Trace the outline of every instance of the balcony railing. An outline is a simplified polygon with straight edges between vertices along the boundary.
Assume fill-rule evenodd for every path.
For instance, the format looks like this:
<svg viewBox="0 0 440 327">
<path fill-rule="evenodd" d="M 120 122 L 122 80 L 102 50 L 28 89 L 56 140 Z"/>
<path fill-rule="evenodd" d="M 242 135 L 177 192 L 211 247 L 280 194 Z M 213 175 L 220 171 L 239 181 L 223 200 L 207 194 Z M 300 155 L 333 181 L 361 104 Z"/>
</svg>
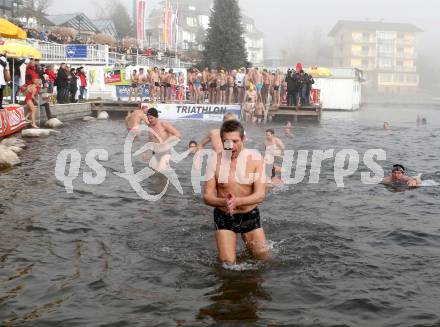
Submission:
<svg viewBox="0 0 440 327">
<path fill-rule="evenodd" d="M 352 56 L 361 57 L 376 57 L 377 54 L 376 51 L 352 51 Z"/>
<path fill-rule="evenodd" d="M 415 73 L 416 71 L 416 67 L 411 67 L 397 66 L 395 70 L 398 72 L 402 72 Z"/>
<path fill-rule="evenodd" d="M 371 38 L 359 37 L 353 37 L 352 40 L 355 43 L 376 43 L 376 38 L 370 37 Z"/>
<path fill-rule="evenodd" d="M 398 52 L 397 51 L 396 57 L 399 59 L 416 59 L 417 54 L 415 53 L 408 53 L 402 52 L 404 53 Z"/>
<path fill-rule="evenodd" d="M 34 40 L 32 43 L 42 54 L 41 62 L 51 64 L 49 63 L 58 64 L 63 62 L 71 64 L 110 65 L 108 66 L 119 65 L 135 65 L 164 68 L 179 67 L 185 68 L 191 66 L 191 64 L 183 63 L 177 58 L 162 56 L 159 61 L 159 57 L 147 57 L 143 55 L 129 55 L 109 51 L 109 47 L 106 45 L 87 45 L 59 44 Z M 68 53 L 77 48 L 83 51 L 79 54 Z"/>
<path fill-rule="evenodd" d="M 415 39 L 410 39 L 400 38 L 395 39 L 397 40 L 397 45 L 414 45 L 415 43 Z"/>
</svg>

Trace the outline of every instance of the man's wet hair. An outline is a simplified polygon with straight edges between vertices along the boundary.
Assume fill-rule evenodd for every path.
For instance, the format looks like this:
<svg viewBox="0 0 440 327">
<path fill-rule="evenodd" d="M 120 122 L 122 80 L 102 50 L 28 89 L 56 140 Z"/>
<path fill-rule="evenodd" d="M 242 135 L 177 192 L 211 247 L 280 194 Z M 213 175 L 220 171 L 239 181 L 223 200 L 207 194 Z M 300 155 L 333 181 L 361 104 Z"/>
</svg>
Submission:
<svg viewBox="0 0 440 327">
<path fill-rule="evenodd" d="M 192 144 L 193 145 L 197 146 L 198 145 L 196 141 L 195 140 L 191 140 L 188 144 L 189 148 Z"/>
<path fill-rule="evenodd" d="M 271 133 L 273 136 L 275 133 L 273 129 L 268 129 L 267 128 L 266 133 Z"/>
<path fill-rule="evenodd" d="M 398 164 L 394 164 L 392 168 L 392 171 L 400 171 L 404 173 L 405 171 L 405 167 L 402 165 Z"/>
<path fill-rule="evenodd" d="M 220 130 L 220 134 L 222 138 L 225 133 L 237 132 L 238 131 L 240 135 L 241 139 L 244 139 L 245 133 L 243 125 L 238 121 L 236 120 L 231 120 L 223 123 Z"/>
</svg>

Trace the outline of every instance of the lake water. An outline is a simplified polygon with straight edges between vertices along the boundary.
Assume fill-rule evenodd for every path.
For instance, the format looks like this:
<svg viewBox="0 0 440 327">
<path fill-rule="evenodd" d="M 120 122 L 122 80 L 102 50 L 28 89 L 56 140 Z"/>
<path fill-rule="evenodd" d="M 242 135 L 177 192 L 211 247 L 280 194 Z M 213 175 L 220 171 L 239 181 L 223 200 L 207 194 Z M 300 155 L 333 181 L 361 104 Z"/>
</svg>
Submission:
<svg viewBox="0 0 440 327">
<path fill-rule="evenodd" d="M 217 262 L 213 230 L 212 209 L 202 203 L 199 194 L 195 194 L 190 181 L 191 159 L 185 160 L 175 168 L 185 193 L 181 196 L 172 185 L 160 202 L 149 202 L 141 199 L 125 180 L 113 174 L 124 171 L 123 148 L 126 132 L 122 119 L 84 123 L 79 121 L 67 123 L 60 135 L 29 141 L 21 166 L 0 174 L 0 326 L 335 326 L 440 326 L 440 188 L 436 186 L 398 192 L 379 185 L 363 185 L 360 173 L 367 170 L 362 162 L 359 171 L 345 179 L 345 187 L 339 189 L 334 182 L 332 160 L 324 161 L 318 184 L 308 184 L 308 171 L 304 182 L 270 194 L 260 207 L 264 226 L 271 248 L 272 260 L 266 263 L 255 262 L 239 247 L 240 259 L 234 270 L 224 270 Z M 424 108 L 369 108 L 353 113 L 324 113 L 321 124 L 297 124 L 293 140 L 282 137 L 282 126 L 272 126 L 291 150 L 356 149 L 362 155 L 369 149 L 385 149 L 388 159 L 380 163 L 387 173 L 394 162 L 404 164 L 411 175 L 422 173 L 424 178 L 440 182 L 440 110 Z M 64 149 L 77 149 L 83 158 L 79 176 L 73 183 L 75 192 L 69 195 L 55 176 L 56 156 Z M 110 160 L 100 163 L 106 167 L 107 177 L 102 185 L 87 185 L 82 182 L 83 171 L 91 171 L 84 163 L 86 152 L 98 148 L 107 149 Z M 174 123 L 184 133 L 184 141 L 176 147 L 181 153 L 190 139 L 200 140 L 217 123 L 185 122 Z M 248 126 L 249 147 L 263 149 L 264 129 Z M 160 192 L 164 185 L 164 177 L 154 176 L 141 183 L 148 192 Z M 417 114 L 428 119 L 428 126 L 415 125 Z M 392 126 L 387 132 L 381 128 L 385 120 Z M 136 171 L 142 169 L 142 162 L 135 160 Z"/>
</svg>

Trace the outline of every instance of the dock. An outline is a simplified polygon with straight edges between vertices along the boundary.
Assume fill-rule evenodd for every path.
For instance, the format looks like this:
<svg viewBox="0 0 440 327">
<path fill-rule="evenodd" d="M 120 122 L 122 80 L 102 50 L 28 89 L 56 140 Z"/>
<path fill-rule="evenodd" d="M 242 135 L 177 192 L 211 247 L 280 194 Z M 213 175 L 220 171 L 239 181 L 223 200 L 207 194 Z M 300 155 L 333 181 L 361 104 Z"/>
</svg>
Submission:
<svg viewBox="0 0 440 327">
<path fill-rule="evenodd" d="M 277 108 L 270 108 L 267 114 L 268 121 L 280 122 L 284 122 L 288 121 L 297 122 L 300 120 L 306 120 L 320 122 L 322 109 L 320 105 L 315 105 L 301 106 L 297 108 L 292 106 L 282 105 Z M 99 100 L 91 102 L 90 101 L 92 113 L 97 114 L 102 111 L 106 111 L 110 114 L 125 113 L 135 110 L 139 107 L 139 102 L 112 101 Z"/>
<path fill-rule="evenodd" d="M 122 113 L 132 111 L 138 108 L 140 103 L 138 102 L 132 102 L 112 101 L 108 101 L 99 100 L 90 102 L 91 104 L 91 108 L 92 112 L 97 113 L 101 112 L 102 111 L 106 111 L 110 113 L 118 112 Z"/>
<path fill-rule="evenodd" d="M 320 122 L 322 109 L 320 105 L 315 105 L 301 106 L 297 108 L 293 106 L 282 105 L 277 108 L 271 108 L 268 113 L 268 119 L 277 122 L 284 122 L 290 120 L 296 122 L 301 119 L 306 119 L 315 121 Z"/>
</svg>

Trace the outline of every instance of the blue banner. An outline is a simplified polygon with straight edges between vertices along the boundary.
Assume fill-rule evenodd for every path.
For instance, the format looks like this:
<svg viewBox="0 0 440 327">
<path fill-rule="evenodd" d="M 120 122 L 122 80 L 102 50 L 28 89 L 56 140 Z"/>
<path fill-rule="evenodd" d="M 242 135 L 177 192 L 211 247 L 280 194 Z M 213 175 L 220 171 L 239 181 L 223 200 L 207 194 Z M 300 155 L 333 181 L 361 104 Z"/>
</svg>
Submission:
<svg viewBox="0 0 440 327">
<path fill-rule="evenodd" d="M 88 46 L 86 45 L 67 45 L 66 48 L 66 56 L 67 58 L 76 59 L 87 59 L 88 55 L 87 54 Z"/>
<path fill-rule="evenodd" d="M 117 86 L 116 87 L 116 94 L 117 98 L 128 98 L 130 94 L 131 85 L 119 85 Z M 138 96 L 140 96 L 143 98 L 150 97 L 150 93 L 149 86 L 147 85 L 143 85 L 138 87 Z M 132 97 L 136 94 L 133 92 Z"/>
</svg>

